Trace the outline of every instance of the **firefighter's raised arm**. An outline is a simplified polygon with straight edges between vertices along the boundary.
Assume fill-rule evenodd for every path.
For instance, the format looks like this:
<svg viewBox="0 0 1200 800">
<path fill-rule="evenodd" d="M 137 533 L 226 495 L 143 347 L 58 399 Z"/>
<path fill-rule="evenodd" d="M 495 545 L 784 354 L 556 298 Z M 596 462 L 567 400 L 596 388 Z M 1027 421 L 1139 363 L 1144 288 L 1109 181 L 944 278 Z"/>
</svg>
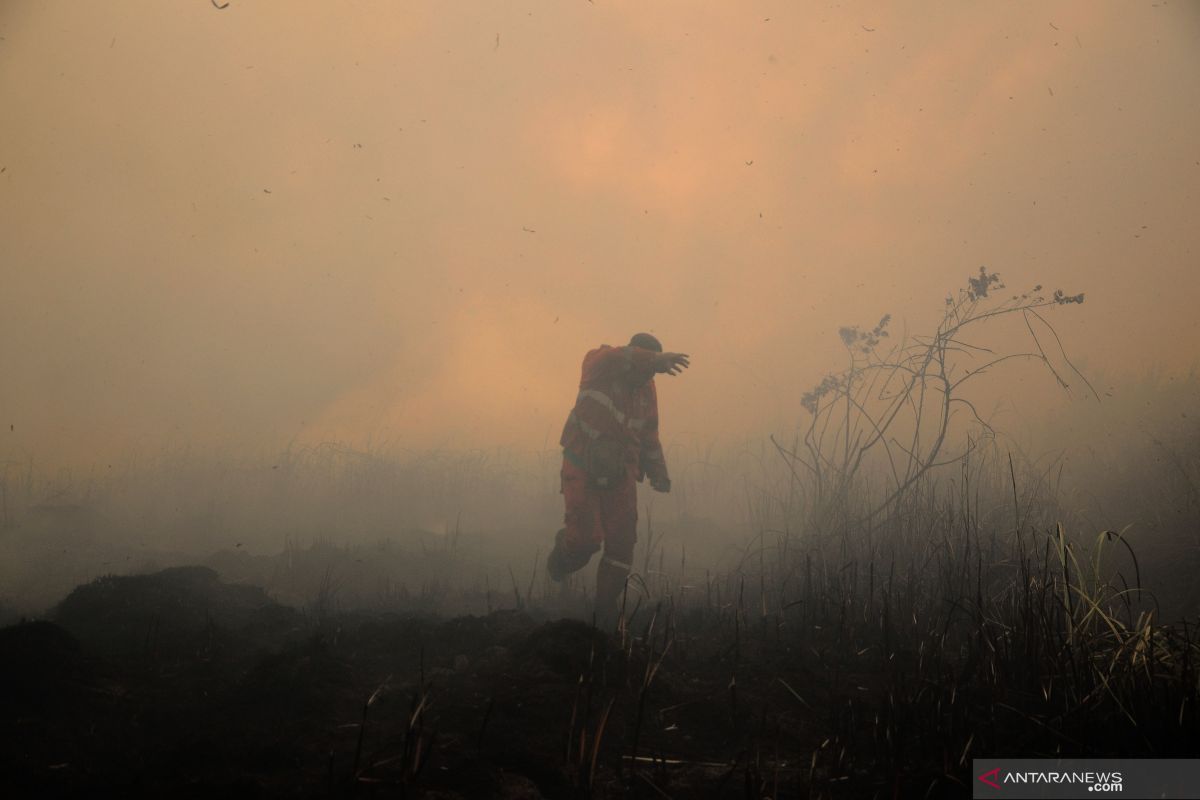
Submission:
<svg viewBox="0 0 1200 800">
<path fill-rule="evenodd" d="M 677 375 L 690 366 L 689 356 L 687 354 L 670 352 L 658 353 L 654 362 L 655 372 L 670 375 Z"/>
</svg>

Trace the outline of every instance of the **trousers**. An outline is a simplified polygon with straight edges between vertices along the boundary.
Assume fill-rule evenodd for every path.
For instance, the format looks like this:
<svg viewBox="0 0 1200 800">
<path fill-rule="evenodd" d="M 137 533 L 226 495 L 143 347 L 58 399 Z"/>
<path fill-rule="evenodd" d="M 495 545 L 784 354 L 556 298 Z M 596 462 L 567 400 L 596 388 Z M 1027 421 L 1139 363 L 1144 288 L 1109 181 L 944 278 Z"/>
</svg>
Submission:
<svg viewBox="0 0 1200 800">
<path fill-rule="evenodd" d="M 589 556 L 603 547 L 605 561 L 627 572 L 632 562 L 637 535 L 637 498 L 636 483 L 632 472 L 628 472 L 624 481 L 610 488 L 600 489 L 590 485 L 585 471 L 564 458 L 561 476 L 565 508 L 563 546 L 572 553 Z"/>
</svg>

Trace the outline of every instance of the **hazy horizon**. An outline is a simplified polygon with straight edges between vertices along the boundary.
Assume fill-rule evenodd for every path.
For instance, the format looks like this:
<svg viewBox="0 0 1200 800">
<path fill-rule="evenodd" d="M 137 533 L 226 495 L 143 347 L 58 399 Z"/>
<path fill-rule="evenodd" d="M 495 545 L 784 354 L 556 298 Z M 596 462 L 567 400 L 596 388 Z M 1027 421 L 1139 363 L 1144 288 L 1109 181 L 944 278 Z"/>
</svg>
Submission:
<svg viewBox="0 0 1200 800">
<path fill-rule="evenodd" d="M 1037 284 L 1087 294 L 1087 302 L 1053 315 L 1066 348 L 1091 377 L 1181 374 L 1196 366 L 1200 177 L 1200 8 L 1184 3 L 1125 5 L 1077 2 L 958 6 L 582 2 L 477 6 L 249 2 L 195 3 L 8 2 L 0 11 L 0 261 L 4 270 L 0 458 L 85 466 L 179 442 L 250 455 L 294 441 L 388 442 L 404 448 L 553 448 L 587 349 L 647 329 L 694 359 L 688 374 L 659 381 L 667 443 L 787 432 L 802 416 L 799 395 L 842 362 L 837 328 L 894 315 L 894 328 L 920 332 L 937 319 L 943 297 L 984 264 L 1018 290 Z M 1058 396 L 1049 376 L 1020 366 L 993 399 L 1029 417 Z"/>
</svg>

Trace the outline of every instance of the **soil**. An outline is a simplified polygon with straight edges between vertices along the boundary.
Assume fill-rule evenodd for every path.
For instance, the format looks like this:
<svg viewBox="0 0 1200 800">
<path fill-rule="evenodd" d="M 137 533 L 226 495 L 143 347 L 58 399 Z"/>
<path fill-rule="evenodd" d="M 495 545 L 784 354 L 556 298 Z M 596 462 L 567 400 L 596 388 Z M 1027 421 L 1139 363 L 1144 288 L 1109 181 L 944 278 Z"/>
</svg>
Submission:
<svg viewBox="0 0 1200 800">
<path fill-rule="evenodd" d="M 278 604 L 257 588 L 224 583 L 206 567 L 184 567 L 149 575 L 103 578 L 78 588 L 57 607 L 52 619 L 0 628 L 0 785 L 4 796 L 307 797 L 501 798 L 966 796 L 969 770 L 932 737 L 915 737 L 907 764 L 876 758 L 869 737 L 830 742 L 826 729 L 854 730 L 887 705 L 871 674 L 812 668 L 816 639 L 803 648 L 795 636 L 714 624 L 704 611 L 639 610 L 630 629 L 601 632 L 580 619 L 553 619 L 518 609 L 452 619 L 360 612 L 315 617 Z"/>
<path fill-rule="evenodd" d="M 619 797 L 636 787 L 645 796 L 744 796 L 751 750 L 795 753 L 814 744 L 790 706 L 803 710 L 782 686 L 742 669 L 731 692 L 732 653 L 717 657 L 672 630 L 673 646 L 642 696 L 649 661 L 659 663 L 663 616 L 637 636 L 603 633 L 579 619 L 546 620 L 519 610 L 445 620 L 389 614 L 344 613 L 318 620 L 272 602 L 260 589 L 223 583 L 208 567 L 186 567 L 140 576 L 102 578 L 77 589 L 45 620 L 0 629 L 0 745 L 7 796 L 94 796 L 97 792 L 157 796 L 400 796 L 416 798 Z M 796 783 L 796 766 L 772 754 L 781 781 Z"/>
</svg>

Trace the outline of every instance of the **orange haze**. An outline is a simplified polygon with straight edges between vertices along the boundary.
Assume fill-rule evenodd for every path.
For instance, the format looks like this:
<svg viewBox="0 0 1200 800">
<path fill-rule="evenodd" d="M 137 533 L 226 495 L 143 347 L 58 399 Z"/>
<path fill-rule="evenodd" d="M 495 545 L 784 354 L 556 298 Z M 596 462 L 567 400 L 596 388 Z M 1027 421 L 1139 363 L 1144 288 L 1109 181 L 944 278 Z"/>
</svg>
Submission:
<svg viewBox="0 0 1200 800">
<path fill-rule="evenodd" d="M 0 415 L 0 458 L 37 457 L 42 464 L 94 463 L 167 442 L 259 449 L 297 438 L 387 441 L 410 447 L 553 446 L 586 349 L 647 329 L 694 360 L 684 377 L 659 380 L 665 439 L 760 435 L 794 425 L 802 391 L 839 363 L 838 325 L 875 322 L 887 311 L 916 332 L 935 318 L 944 296 L 984 263 L 1018 288 L 1042 283 L 1088 296 L 1056 317 L 1066 346 L 1094 371 L 1185 370 L 1196 363 L 1200 190 L 1200 8 L 1191 3 L 798 4 L 793 2 L 585 2 L 425 3 L 233 0 L 221 11 L 205 0 L 102 3 L 14 0 L 0 7 Z M 1020 393 L 1038 397 L 1047 379 L 1038 373 Z"/>
</svg>

